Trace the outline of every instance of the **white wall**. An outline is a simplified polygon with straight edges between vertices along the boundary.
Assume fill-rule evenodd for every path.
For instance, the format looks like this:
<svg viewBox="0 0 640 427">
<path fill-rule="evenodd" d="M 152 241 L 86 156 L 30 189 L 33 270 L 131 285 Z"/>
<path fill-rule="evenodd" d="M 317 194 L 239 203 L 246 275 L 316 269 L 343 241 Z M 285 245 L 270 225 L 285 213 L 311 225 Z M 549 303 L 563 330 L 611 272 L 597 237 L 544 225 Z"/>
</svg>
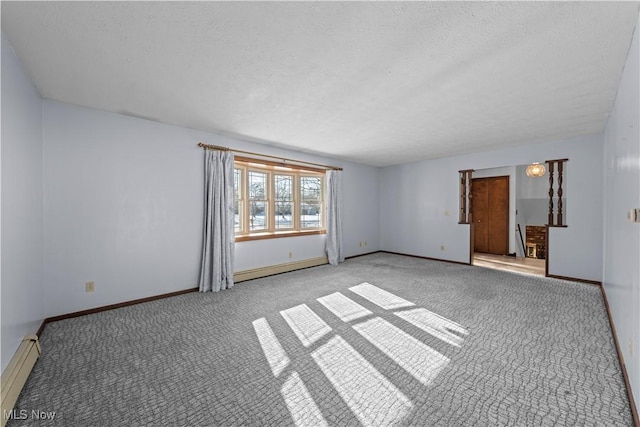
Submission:
<svg viewBox="0 0 640 427">
<path fill-rule="evenodd" d="M 550 233 L 550 253 L 549 268 L 551 274 L 598 281 L 602 280 L 602 135 L 592 135 L 563 140 L 556 140 L 514 148 L 457 156 L 382 168 L 380 180 L 381 193 L 380 198 L 381 249 L 409 254 L 463 262 L 469 262 L 469 225 L 458 225 L 458 170 L 480 169 L 542 162 L 546 160 L 568 158 L 566 170 L 567 180 L 565 191 L 567 198 L 567 228 L 551 228 Z M 440 250 L 441 245 L 445 245 L 445 251 Z M 446 216 L 445 211 L 449 211 L 452 215 Z"/>
<path fill-rule="evenodd" d="M 4 370 L 25 335 L 34 334 L 44 318 L 42 268 L 42 195 L 42 103 L 40 97 L 3 34 L 1 38 L 2 71 L 1 84 L 1 142 L 1 300 L 1 365 Z"/>
<path fill-rule="evenodd" d="M 626 218 L 627 210 L 640 207 L 640 72 L 640 56 L 639 27 L 636 25 L 633 41 L 618 90 L 617 97 L 606 127 L 604 151 L 604 277 L 603 281 L 636 403 L 640 410 L 640 223 L 630 223 Z"/>
<path fill-rule="evenodd" d="M 307 155 L 231 138 L 141 119 L 44 100 L 44 259 L 46 315 L 52 316 L 129 300 L 195 287 L 198 277 L 201 244 L 203 179 L 203 151 L 195 145 L 200 142 L 344 167 L 344 242 L 347 257 L 379 249 L 378 168 Z M 324 236 L 316 235 L 236 243 L 236 271 L 324 256 Z M 96 291 L 85 293 L 85 281 L 95 281 Z M 367 241 L 367 247 L 360 247 L 359 241 Z"/>
</svg>

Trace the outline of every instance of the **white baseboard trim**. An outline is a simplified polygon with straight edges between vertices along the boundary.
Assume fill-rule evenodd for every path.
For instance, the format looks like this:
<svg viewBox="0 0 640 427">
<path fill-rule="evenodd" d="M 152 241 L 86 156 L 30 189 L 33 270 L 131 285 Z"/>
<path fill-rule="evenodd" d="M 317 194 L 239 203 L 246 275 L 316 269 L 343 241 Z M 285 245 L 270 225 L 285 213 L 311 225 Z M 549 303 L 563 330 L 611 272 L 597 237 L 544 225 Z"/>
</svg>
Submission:
<svg viewBox="0 0 640 427">
<path fill-rule="evenodd" d="M 292 271 L 305 268 L 328 264 L 328 260 L 326 256 L 322 257 L 312 258 L 278 265 L 263 267 L 247 270 L 236 272 L 234 274 L 234 282 L 240 282 L 244 281 Z"/>
</svg>

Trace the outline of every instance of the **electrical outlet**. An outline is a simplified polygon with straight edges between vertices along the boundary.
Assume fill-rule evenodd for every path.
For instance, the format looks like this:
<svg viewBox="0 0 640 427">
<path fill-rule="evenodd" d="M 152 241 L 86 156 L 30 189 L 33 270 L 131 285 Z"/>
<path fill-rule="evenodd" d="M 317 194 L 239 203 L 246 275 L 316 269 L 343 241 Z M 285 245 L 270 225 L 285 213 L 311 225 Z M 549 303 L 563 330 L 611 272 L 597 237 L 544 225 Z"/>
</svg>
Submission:
<svg viewBox="0 0 640 427">
<path fill-rule="evenodd" d="M 367 245 L 367 241 L 365 241 L 364 244 L 365 248 Z"/>
<path fill-rule="evenodd" d="M 363 242 L 359 242 L 359 247 L 362 247 L 363 246 Z"/>
<path fill-rule="evenodd" d="M 289 252 L 289 258 L 292 258 L 292 252 Z"/>
<path fill-rule="evenodd" d="M 451 212 L 450 214 L 450 210 L 445 210 L 444 213 L 445 216 L 450 216 Z"/>
<path fill-rule="evenodd" d="M 441 245 L 440 248 L 441 251 L 445 251 L 445 246 L 443 245 Z"/>
<path fill-rule="evenodd" d="M 85 291 L 88 292 L 94 292 L 95 290 L 95 282 L 93 281 L 89 281 L 85 283 Z"/>
</svg>

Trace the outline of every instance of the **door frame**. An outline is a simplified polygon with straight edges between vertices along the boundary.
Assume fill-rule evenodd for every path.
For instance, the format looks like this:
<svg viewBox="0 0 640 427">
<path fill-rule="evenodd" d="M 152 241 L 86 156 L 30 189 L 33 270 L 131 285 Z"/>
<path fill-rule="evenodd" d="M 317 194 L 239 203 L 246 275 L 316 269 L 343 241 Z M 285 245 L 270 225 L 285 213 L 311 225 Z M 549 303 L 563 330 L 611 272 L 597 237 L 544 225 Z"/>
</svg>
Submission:
<svg viewBox="0 0 640 427">
<path fill-rule="evenodd" d="M 494 180 L 498 178 L 506 180 L 507 188 L 506 186 L 507 214 L 507 220 L 505 237 L 506 239 L 506 254 L 508 255 L 510 252 L 511 212 L 510 190 L 511 182 L 509 175 L 495 175 L 497 176 L 485 177 L 481 177 L 475 178 L 471 177 L 471 183 L 470 194 L 473 195 L 473 182 L 475 181 Z M 475 233 L 472 233 L 473 240 L 471 240 L 473 247 L 473 252 L 475 252 Z M 472 224 L 472 228 L 476 228 L 475 227 L 476 222 L 474 217 Z"/>
<path fill-rule="evenodd" d="M 473 188 L 473 172 L 476 170 L 470 169 L 469 172 L 469 184 L 468 195 L 470 203 L 470 208 L 469 212 L 470 214 L 471 222 L 465 222 L 460 224 L 469 226 L 469 258 L 468 265 L 473 265 L 474 251 L 474 237 L 473 214 L 473 208 L 472 201 L 471 197 Z M 549 232 L 549 226 L 545 224 L 546 232 L 546 244 L 545 269 L 545 273 L 544 277 L 553 277 L 549 275 L 549 255 L 550 251 Z M 482 177 L 478 177 L 477 179 Z"/>
</svg>

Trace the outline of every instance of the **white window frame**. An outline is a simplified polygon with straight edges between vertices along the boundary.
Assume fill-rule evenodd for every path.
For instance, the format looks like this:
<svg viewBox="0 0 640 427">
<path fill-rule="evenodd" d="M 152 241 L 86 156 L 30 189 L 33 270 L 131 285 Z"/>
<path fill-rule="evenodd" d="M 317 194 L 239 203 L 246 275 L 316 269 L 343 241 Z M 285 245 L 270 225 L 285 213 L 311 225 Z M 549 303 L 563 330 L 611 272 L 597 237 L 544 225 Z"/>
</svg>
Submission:
<svg viewBox="0 0 640 427">
<path fill-rule="evenodd" d="M 241 241 L 326 233 L 326 187 L 325 170 L 291 165 L 285 165 L 267 161 L 237 157 L 234 163 L 234 169 L 240 171 L 240 185 L 239 192 L 233 196 L 238 200 L 238 209 L 239 215 L 235 233 L 236 241 Z M 258 172 L 267 174 L 265 221 L 265 229 L 250 230 L 249 181 L 248 177 L 250 171 Z M 320 208 L 320 227 L 302 227 L 301 220 L 302 210 L 301 177 L 311 177 L 320 178 L 321 185 Z M 276 175 L 293 177 L 292 202 L 292 226 L 288 228 L 276 228 L 276 198 L 275 179 Z"/>
</svg>

